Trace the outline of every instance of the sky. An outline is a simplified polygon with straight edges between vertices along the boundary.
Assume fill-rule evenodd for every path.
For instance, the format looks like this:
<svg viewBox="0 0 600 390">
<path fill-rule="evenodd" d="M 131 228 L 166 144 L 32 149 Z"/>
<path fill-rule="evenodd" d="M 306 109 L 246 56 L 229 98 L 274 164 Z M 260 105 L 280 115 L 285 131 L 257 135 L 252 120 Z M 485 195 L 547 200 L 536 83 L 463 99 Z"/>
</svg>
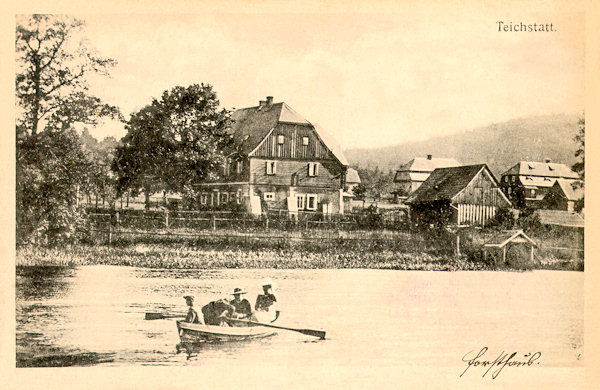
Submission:
<svg viewBox="0 0 600 390">
<path fill-rule="evenodd" d="M 120 107 L 126 116 L 148 104 L 165 90 L 195 83 L 207 83 L 213 86 L 223 107 L 228 109 L 255 106 L 267 96 L 273 96 L 275 102 L 285 102 L 308 120 L 325 128 L 343 148 L 378 147 L 442 136 L 520 117 L 554 114 L 581 114 L 584 110 L 585 17 L 578 10 L 535 12 L 488 6 L 395 8 L 393 12 L 339 13 L 212 13 L 135 15 L 115 14 L 76 16 L 86 21 L 86 37 L 99 54 L 118 60 L 110 78 L 91 78 L 91 92 Z M 554 32 L 498 32 L 498 21 L 531 24 L 553 24 Z M 121 123 L 106 123 L 90 132 L 99 139 L 107 136 L 122 137 L 126 132 Z"/>
</svg>

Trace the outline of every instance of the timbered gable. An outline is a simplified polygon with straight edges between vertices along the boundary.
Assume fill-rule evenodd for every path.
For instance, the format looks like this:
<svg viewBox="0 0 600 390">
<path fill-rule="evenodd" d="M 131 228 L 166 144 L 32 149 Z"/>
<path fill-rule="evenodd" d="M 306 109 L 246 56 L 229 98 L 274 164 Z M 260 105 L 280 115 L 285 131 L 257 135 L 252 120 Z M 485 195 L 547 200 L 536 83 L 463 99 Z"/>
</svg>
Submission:
<svg viewBox="0 0 600 390">
<path fill-rule="evenodd" d="M 315 131 L 312 125 L 304 125 L 281 123 L 271 130 L 258 146 L 248 155 L 252 157 L 305 160 L 334 160 L 335 158 L 330 150 L 318 136 Z"/>
</svg>

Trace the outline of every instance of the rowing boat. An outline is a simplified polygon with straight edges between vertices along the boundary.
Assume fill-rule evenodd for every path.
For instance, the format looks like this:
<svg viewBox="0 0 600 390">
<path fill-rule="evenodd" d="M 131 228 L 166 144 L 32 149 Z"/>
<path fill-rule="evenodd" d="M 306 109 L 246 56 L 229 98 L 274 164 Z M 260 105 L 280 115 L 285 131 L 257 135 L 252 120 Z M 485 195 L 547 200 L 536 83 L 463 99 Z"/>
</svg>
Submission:
<svg viewBox="0 0 600 390">
<path fill-rule="evenodd" d="M 258 339 L 272 336 L 278 333 L 272 329 L 261 326 L 246 326 L 242 327 L 216 326 L 192 323 L 181 321 L 176 321 L 179 336 L 182 343 L 214 342 L 235 341 L 242 341 L 254 339 Z"/>
</svg>

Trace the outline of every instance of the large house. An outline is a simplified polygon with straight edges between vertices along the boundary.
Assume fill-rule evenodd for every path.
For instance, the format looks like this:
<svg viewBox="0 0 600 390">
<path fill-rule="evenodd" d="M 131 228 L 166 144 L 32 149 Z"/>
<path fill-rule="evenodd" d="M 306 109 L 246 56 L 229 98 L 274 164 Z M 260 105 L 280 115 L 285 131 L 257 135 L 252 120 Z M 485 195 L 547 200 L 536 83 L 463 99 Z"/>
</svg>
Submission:
<svg viewBox="0 0 600 390">
<path fill-rule="evenodd" d="M 500 189 L 499 184 L 486 164 L 474 165 L 435 169 L 423 184 L 404 202 L 409 205 L 411 218 L 414 222 L 422 224 L 435 224 L 444 223 L 460 225 L 472 225 L 483 226 L 489 222 L 500 208 L 510 208 L 512 204 Z"/>
<path fill-rule="evenodd" d="M 416 157 L 407 163 L 400 166 L 394 177 L 396 201 L 398 197 L 405 197 L 411 194 L 425 182 L 431 173 L 437 168 L 453 167 L 460 166 L 459 162 L 452 158 L 435 158 L 430 154 L 425 157 Z"/>
<path fill-rule="evenodd" d="M 226 207 L 232 204 L 242 204 L 248 211 L 257 215 L 269 210 L 288 211 L 292 216 L 303 211 L 317 211 L 326 214 L 340 214 L 344 212 L 344 193 L 348 163 L 341 150 L 323 129 L 305 119 L 285 103 L 273 103 L 273 98 L 269 96 L 257 106 L 237 110 L 232 115 L 233 122 L 231 131 L 242 155 L 239 159 L 232 159 L 224 168 L 223 178 L 217 182 L 202 184 L 201 204 L 206 207 Z"/>
<path fill-rule="evenodd" d="M 521 161 L 509 169 L 501 175 L 501 187 L 505 194 L 519 207 L 526 206 L 534 208 L 540 208 L 543 204 L 543 200 L 558 179 L 569 185 L 580 180 L 579 176 L 565 165 L 560 163 L 552 163 L 549 159 L 544 162 Z"/>
</svg>

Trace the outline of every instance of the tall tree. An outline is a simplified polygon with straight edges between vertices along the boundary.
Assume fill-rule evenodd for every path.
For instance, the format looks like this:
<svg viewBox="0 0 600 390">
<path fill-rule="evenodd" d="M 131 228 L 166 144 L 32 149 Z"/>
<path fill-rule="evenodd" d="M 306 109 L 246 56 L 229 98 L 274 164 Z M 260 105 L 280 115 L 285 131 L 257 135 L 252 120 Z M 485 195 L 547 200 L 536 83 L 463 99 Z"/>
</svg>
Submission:
<svg viewBox="0 0 600 390">
<path fill-rule="evenodd" d="M 88 93 L 88 75 L 97 73 L 106 75 L 108 68 L 115 64 L 114 60 L 98 57 L 82 37 L 84 22 L 69 17 L 45 15 L 22 16 L 17 20 L 16 35 L 16 99 L 18 106 L 18 116 L 16 122 L 16 201 L 18 242 L 32 242 L 54 244 L 73 239 L 82 215 L 76 201 L 77 189 L 89 180 L 90 162 L 83 151 L 81 141 L 72 127 L 77 123 L 97 124 L 100 117 L 121 118 L 118 109 L 104 103 L 98 98 Z"/>
<path fill-rule="evenodd" d="M 578 123 L 579 127 L 577 135 L 574 138 L 578 145 L 578 147 L 575 153 L 575 157 L 579 159 L 576 163 L 572 165 L 572 170 L 579 174 L 582 181 L 586 180 L 585 179 L 585 117 L 583 116 Z"/>
<path fill-rule="evenodd" d="M 68 17 L 45 15 L 33 15 L 19 19 L 16 30 L 17 74 L 16 79 L 16 97 L 22 112 L 17 122 L 18 128 L 22 134 L 34 136 L 44 127 L 52 129 L 67 129 L 75 122 L 95 124 L 100 116 L 118 116 L 118 109 L 102 103 L 100 99 L 88 94 L 88 85 L 86 77 L 91 73 L 108 74 L 108 69 L 116 64 L 114 60 L 100 57 L 87 45 L 80 33 L 84 27 L 84 22 Z"/>
<path fill-rule="evenodd" d="M 128 133 L 121 141 L 123 145 L 117 148 L 112 169 L 117 173 L 120 191 L 129 189 L 135 192 L 144 191 L 148 200 L 149 194 L 158 191 L 186 192 L 193 196 L 197 185 L 201 182 L 218 178 L 227 162 L 238 157 L 231 135 L 228 131 L 230 114 L 226 109 L 218 110 L 219 102 L 210 84 L 195 84 L 187 87 L 178 86 L 163 93 L 161 99 L 153 99 L 152 103 L 132 115 L 126 126 Z"/>
<path fill-rule="evenodd" d="M 572 185 L 575 189 L 580 188 L 584 188 L 585 182 L 585 116 L 582 116 L 578 123 L 579 127 L 577 135 L 574 138 L 578 145 L 578 149 L 576 150 L 575 155 L 579 160 L 571 166 L 572 170 L 579 174 L 581 181 L 576 182 Z M 576 201 L 575 208 L 579 212 L 584 206 L 584 196 L 583 198 Z"/>
</svg>

